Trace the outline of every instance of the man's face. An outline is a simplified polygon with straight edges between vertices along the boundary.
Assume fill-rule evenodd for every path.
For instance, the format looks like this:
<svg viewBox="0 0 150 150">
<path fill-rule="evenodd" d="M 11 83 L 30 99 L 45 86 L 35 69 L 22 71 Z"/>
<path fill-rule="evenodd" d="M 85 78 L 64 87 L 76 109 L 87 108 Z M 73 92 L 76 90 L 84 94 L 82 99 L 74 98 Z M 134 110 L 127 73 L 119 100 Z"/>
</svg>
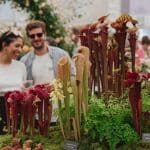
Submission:
<svg viewBox="0 0 150 150">
<path fill-rule="evenodd" d="M 43 32 L 42 28 L 34 28 L 36 29 L 31 29 L 33 30 L 29 31 L 28 36 L 30 37 L 32 46 L 36 49 L 34 50 L 42 50 L 40 49 L 44 48 L 46 38 L 46 34 Z"/>
</svg>

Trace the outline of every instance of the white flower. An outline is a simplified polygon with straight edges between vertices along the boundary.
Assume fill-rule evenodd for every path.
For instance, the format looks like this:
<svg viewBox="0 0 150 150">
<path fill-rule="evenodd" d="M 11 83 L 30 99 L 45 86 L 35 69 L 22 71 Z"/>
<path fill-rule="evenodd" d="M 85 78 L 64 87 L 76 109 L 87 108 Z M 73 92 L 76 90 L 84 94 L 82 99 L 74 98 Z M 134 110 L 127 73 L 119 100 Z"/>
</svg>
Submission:
<svg viewBox="0 0 150 150">
<path fill-rule="evenodd" d="M 98 33 L 102 30 L 99 28 L 97 30 L 92 33 Z"/>
<path fill-rule="evenodd" d="M 69 86 L 67 90 L 68 92 L 70 95 L 73 91 L 71 86 L 70 87 Z"/>
<path fill-rule="evenodd" d="M 53 26 L 51 25 L 48 26 L 51 28 L 53 28 Z"/>
<path fill-rule="evenodd" d="M 63 91 L 63 85 L 61 81 L 59 80 L 54 79 L 52 82 L 52 83 L 54 87 L 54 92 L 53 90 L 50 94 L 51 99 L 49 100 L 53 101 L 62 100 L 65 98 Z"/>
<path fill-rule="evenodd" d="M 21 32 L 18 28 L 14 27 L 11 27 L 10 32 L 13 32 L 16 36 L 20 36 L 23 37 L 22 33 Z"/>
<path fill-rule="evenodd" d="M 3 27 L 5 28 L 0 27 L 0 33 L 2 34 L 10 30 L 10 28 L 8 27 Z"/>
<path fill-rule="evenodd" d="M 132 23 L 132 21 L 131 23 L 130 21 L 126 23 L 126 27 L 128 27 L 130 29 L 134 27 Z"/>
<path fill-rule="evenodd" d="M 108 32 L 112 34 L 115 34 L 116 32 L 116 30 L 110 26 L 108 29 Z"/>
<path fill-rule="evenodd" d="M 44 8 L 46 5 L 46 3 L 44 2 L 42 3 L 38 6 L 40 10 L 41 9 Z"/>
<path fill-rule="evenodd" d="M 45 7 L 46 3 L 44 1 L 41 5 L 42 8 Z"/>
<path fill-rule="evenodd" d="M 62 89 L 63 88 L 63 84 L 62 83 L 58 83 L 58 87 Z"/>
<path fill-rule="evenodd" d="M 38 2 L 38 0 L 34 0 L 34 2 Z"/>
</svg>

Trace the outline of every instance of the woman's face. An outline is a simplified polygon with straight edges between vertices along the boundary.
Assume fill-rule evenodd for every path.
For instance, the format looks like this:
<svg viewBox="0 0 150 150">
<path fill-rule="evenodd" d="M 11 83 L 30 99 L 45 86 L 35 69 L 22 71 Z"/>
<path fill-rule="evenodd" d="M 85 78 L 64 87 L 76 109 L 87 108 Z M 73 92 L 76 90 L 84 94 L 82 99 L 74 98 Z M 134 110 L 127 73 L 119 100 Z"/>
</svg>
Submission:
<svg viewBox="0 0 150 150">
<path fill-rule="evenodd" d="M 12 59 L 16 59 L 20 54 L 22 50 L 23 44 L 23 40 L 19 37 L 17 38 L 7 46 L 5 46 L 5 52 L 6 52 L 8 57 Z"/>
</svg>

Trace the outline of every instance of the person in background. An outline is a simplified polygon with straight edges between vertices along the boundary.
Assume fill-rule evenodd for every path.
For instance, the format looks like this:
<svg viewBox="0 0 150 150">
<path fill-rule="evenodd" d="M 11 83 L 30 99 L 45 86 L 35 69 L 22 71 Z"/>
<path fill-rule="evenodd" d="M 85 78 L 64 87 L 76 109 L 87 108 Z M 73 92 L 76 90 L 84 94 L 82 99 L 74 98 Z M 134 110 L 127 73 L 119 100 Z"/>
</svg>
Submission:
<svg viewBox="0 0 150 150">
<path fill-rule="evenodd" d="M 80 45 L 80 41 L 79 37 L 80 33 L 79 29 L 75 27 L 73 27 L 72 30 L 72 32 L 70 36 L 71 36 L 71 40 L 73 41 L 73 48 L 72 55 L 74 55 L 77 51 L 78 46 Z"/>
<path fill-rule="evenodd" d="M 34 84 L 43 84 L 51 82 L 55 77 L 56 79 L 57 71 L 57 64 L 60 58 L 61 58 L 64 56 L 68 57 L 69 61 L 70 59 L 71 69 L 71 75 L 74 76 L 75 76 L 76 71 L 75 70 L 75 66 L 71 60 L 67 52 L 57 47 L 48 45 L 47 41 L 46 40 L 46 27 L 45 23 L 41 21 L 36 20 L 27 24 L 26 29 L 27 36 L 28 36 L 31 42 L 31 44 L 33 48 L 33 50 L 29 52 L 24 56 L 21 58 L 21 62 L 22 62 L 26 65 L 27 71 L 27 79 L 29 80 L 33 80 Z"/>
<path fill-rule="evenodd" d="M 137 47 L 138 47 L 135 53 L 135 60 L 136 68 L 140 68 L 137 70 L 141 70 L 142 68 L 143 63 L 145 58 L 147 58 L 148 54 L 148 49 L 150 45 L 150 40 L 148 36 L 143 36 L 140 44 L 140 42 L 137 43 Z"/>
<path fill-rule="evenodd" d="M 142 71 L 146 73 L 150 73 L 150 44 L 149 42 L 148 48 L 146 50 L 144 59 L 142 65 Z"/>
<path fill-rule="evenodd" d="M 22 90 L 24 83 L 24 82 L 26 79 L 27 74 L 26 73 L 26 68 L 24 64 L 14 59 L 21 50 L 23 46 L 23 41 L 20 35 L 16 35 L 16 34 L 10 31 L 7 31 L 0 36 L 0 119 L 1 117 L 0 124 L 0 134 L 4 134 L 3 129 L 6 124 L 6 114 L 5 109 L 4 94 L 9 91 L 20 90 Z"/>
</svg>

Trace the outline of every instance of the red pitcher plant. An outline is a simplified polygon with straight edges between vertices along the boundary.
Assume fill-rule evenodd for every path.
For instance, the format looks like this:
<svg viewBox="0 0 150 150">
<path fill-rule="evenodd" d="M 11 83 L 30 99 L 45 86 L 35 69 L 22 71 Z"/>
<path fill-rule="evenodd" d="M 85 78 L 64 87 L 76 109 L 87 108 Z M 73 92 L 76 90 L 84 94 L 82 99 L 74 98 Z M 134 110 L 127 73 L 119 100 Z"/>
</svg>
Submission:
<svg viewBox="0 0 150 150">
<path fill-rule="evenodd" d="M 127 72 L 125 76 L 125 80 L 124 83 L 125 87 L 128 87 L 129 89 L 129 99 L 133 115 L 134 126 L 135 130 L 138 134 L 140 136 L 141 136 L 141 132 L 142 116 L 142 106 L 141 89 L 141 78 L 139 74 L 135 72 Z"/>
<path fill-rule="evenodd" d="M 34 133 L 34 129 L 36 112 L 38 112 L 38 127 L 41 135 L 47 135 L 48 131 L 48 126 L 49 128 L 51 118 L 52 110 L 52 103 L 50 99 L 50 94 L 52 91 L 53 90 L 52 85 L 46 84 L 42 85 L 38 85 L 34 86 L 34 87 L 22 92 L 18 91 L 14 91 L 6 93 L 5 96 L 6 111 L 7 117 L 7 126 L 9 131 L 11 130 L 13 134 L 13 136 L 15 136 L 17 132 L 17 126 L 19 122 L 19 118 L 21 118 L 21 121 L 20 126 L 21 126 L 20 130 L 25 134 L 27 134 L 28 130 L 29 129 L 31 135 L 35 134 Z M 11 128 L 12 125 L 12 130 Z"/>
</svg>

